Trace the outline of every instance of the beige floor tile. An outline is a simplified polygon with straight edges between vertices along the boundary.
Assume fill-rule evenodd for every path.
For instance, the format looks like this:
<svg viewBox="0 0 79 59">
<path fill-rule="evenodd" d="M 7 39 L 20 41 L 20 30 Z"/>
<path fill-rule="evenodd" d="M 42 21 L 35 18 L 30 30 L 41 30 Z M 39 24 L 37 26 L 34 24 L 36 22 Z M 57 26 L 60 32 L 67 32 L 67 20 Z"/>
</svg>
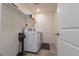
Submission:
<svg viewBox="0 0 79 59">
<path fill-rule="evenodd" d="M 30 53 L 28 53 L 24 56 L 56 56 L 57 55 L 57 51 L 55 50 L 57 50 L 55 44 L 50 44 L 50 50 L 46 50 L 42 49 L 36 54 Z"/>
</svg>

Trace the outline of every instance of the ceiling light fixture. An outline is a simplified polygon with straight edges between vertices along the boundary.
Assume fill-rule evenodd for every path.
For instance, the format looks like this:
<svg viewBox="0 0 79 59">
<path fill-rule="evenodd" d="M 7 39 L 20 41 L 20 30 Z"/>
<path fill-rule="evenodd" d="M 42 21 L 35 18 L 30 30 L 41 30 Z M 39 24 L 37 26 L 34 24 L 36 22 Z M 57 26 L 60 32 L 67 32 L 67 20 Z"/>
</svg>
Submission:
<svg viewBox="0 0 79 59">
<path fill-rule="evenodd" d="M 34 5 L 39 5 L 39 3 L 34 3 Z"/>
<path fill-rule="evenodd" d="M 35 11 L 40 12 L 40 9 L 39 8 Z"/>
</svg>

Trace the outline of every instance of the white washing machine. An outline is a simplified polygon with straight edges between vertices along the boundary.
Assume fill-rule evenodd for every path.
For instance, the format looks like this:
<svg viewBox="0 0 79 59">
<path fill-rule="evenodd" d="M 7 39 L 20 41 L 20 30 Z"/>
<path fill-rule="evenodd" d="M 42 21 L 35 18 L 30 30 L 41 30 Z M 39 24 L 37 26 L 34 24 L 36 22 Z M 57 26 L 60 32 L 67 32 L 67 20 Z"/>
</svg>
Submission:
<svg viewBox="0 0 79 59">
<path fill-rule="evenodd" d="M 25 34 L 26 38 L 24 40 L 24 51 L 34 52 L 38 52 L 40 48 L 41 42 L 41 33 L 36 31 L 26 31 Z"/>
</svg>

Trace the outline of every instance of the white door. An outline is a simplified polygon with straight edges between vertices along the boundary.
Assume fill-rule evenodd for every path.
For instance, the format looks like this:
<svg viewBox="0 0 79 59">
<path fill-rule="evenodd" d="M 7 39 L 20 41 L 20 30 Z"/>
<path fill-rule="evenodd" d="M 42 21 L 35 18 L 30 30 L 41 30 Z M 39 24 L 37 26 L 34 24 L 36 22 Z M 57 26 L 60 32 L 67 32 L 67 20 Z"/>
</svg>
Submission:
<svg viewBox="0 0 79 59">
<path fill-rule="evenodd" d="M 56 42 L 58 42 L 57 49 L 57 54 L 63 56 L 76 56 L 74 55 L 79 56 L 79 4 L 75 3 L 77 4 L 73 3 L 68 3 L 70 4 L 66 3 L 64 4 L 58 4 L 59 11 L 58 16 L 58 18 L 60 22 L 58 23 L 60 23 L 59 27 L 60 25 L 59 32 L 60 36 L 59 34 L 59 40 Z"/>
</svg>

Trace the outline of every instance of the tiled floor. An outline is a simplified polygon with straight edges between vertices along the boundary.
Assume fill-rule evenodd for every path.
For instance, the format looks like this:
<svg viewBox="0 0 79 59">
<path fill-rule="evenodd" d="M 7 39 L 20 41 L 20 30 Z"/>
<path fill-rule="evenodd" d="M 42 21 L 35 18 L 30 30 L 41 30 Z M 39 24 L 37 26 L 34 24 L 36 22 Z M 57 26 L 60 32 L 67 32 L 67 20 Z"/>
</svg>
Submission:
<svg viewBox="0 0 79 59">
<path fill-rule="evenodd" d="M 41 49 L 37 54 L 29 53 L 28 53 L 24 56 L 56 56 L 57 55 L 57 51 L 55 50 L 57 50 L 55 44 L 50 44 L 50 50 Z"/>
</svg>

